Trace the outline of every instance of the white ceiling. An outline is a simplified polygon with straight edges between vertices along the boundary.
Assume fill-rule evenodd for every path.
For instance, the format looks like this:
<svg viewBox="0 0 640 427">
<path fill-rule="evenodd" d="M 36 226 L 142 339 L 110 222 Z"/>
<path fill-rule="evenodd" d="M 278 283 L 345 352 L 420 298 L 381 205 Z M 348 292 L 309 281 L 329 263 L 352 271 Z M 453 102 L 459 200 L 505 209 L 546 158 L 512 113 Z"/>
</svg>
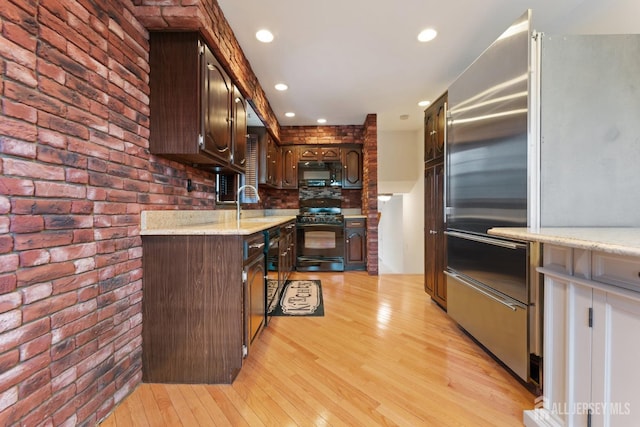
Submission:
<svg viewBox="0 0 640 427">
<path fill-rule="evenodd" d="M 416 104 L 422 100 L 435 100 L 512 22 L 529 8 L 533 10 L 533 28 L 546 34 L 611 33 L 640 33 L 640 0 L 351 0 L 217 0 L 261 84 L 281 125 L 317 125 L 316 118 L 327 118 L 327 125 L 362 125 L 368 113 L 377 113 L 378 130 L 416 130 L 422 127 L 423 108 Z M 438 31 L 438 37 L 430 43 L 419 43 L 416 38 L 419 31 L 431 26 Z M 276 39 L 268 45 L 255 40 L 255 31 L 266 27 L 274 33 Z M 273 86 L 281 81 L 290 87 L 286 92 L 277 92 Z M 297 113 L 293 119 L 283 116 L 288 110 Z M 401 120 L 400 115 L 408 115 L 409 119 Z"/>
</svg>

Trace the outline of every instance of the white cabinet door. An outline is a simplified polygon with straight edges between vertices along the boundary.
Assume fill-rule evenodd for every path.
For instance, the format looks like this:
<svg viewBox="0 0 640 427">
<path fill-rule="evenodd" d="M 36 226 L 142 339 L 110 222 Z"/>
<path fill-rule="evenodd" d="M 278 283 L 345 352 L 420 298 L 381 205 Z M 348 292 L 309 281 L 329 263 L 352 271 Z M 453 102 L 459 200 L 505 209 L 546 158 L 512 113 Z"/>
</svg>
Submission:
<svg viewBox="0 0 640 427">
<path fill-rule="evenodd" d="M 640 300 L 635 296 L 594 290 L 593 342 L 592 403 L 592 426 L 613 426 L 620 427 L 640 425 L 640 370 L 638 366 L 640 359 Z"/>
<path fill-rule="evenodd" d="M 576 426 L 587 425 L 587 412 L 573 403 L 591 401 L 591 359 L 592 337 L 589 321 L 589 309 L 592 304 L 592 289 L 566 280 L 546 275 L 544 280 L 545 288 L 545 307 L 544 332 L 545 339 L 544 392 L 544 407 L 557 423 L 568 426 Z"/>
</svg>

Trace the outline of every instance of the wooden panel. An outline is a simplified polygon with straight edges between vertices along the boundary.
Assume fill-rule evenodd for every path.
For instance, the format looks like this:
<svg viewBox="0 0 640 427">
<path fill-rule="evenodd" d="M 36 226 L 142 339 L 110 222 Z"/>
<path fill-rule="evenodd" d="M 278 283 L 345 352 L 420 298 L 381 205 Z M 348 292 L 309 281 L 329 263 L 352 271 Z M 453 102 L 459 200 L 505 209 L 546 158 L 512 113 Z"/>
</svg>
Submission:
<svg viewBox="0 0 640 427">
<path fill-rule="evenodd" d="M 425 290 L 433 299 L 438 304 L 446 308 L 447 293 L 446 282 L 443 271 L 446 267 L 446 241 L 444 233 L 445 229 L 443 206 L 444 176 L 444 164 L 440 163 L 425 169 L 425 176 L 425 270 Z"/>
<path fill-rule="evenodd" d="M 363 169 L 362 160 L 362 153 L 361 148 L 343 148 L 343 188 L 362 188 L 362 167 Z"/>
<path fill-rule="evenodd" d="M 206 264 L 203 268 L 205 276 L 210 288 L 208 311 L 204 321 L 209 323 L 208 331 L 209 340 L 206 347 L 209 353 L 207 357 L 208 363 L 208 377 L 206 383 L 231 383 L 242 366 L 242 347 L 244 343 L 244 315 L 243 311 L 244 299 L 242 280 L 242 240 L 240 236 L 205 236 L 205 254 Z"/>
<path fill-rule="evenodd" d="M 150 110 L 154 120 L 150 120 L 150 152 L 155 154 L 198 153 L 198 136 L 200 132 L 200 83 L 201 77 L 199 57 L 197 53 L 198 41 L 196 33 L 187 33 L 177 32 L 165 33 L 151 32 L 150 37 L 150 69 L 154 71 L 150 74 Z"/>
<path fill-rule="evenodd" d="M 283 188 L 294 189 L 298 187 L 298 176 L 297 165 L 298 161 L 297 154 L 297 150 L 293 147 L 281 147 L 282 178 L 281 187 Z"/>
<path fill-rule="evenodd" d="M 229 383 L 234 379 L 242 364 L 243 327 L 242 306 L 243 299 L 241 279 L 242 265 L 242 249 L 239 236 L 144 236 L 143 241 L 144 254 L 143 261 L 144 276 L 143 323 L 143 380 L 151 382 L 210 383 Z"/>
<path fill-rule="evenodd" d="M 232 136 L 233 156 L 233 162 L 232 164 L 238 167 L 240 171 L 244 171 L 246 166 L 247 144 L 247 124 L 246 101 L 235 85 L 233 88 L 233 99 L 232 103 L 233 113 L 233 132 Z"/>
<path fill-rule="evenodd" d="M 230 102 L 232 90 L 233 90 L 231 81 L 208 47 L 205 47 L 205 74 L 204 101 L 203 105 L 204 113 L 204 150 L 226 162 L 230 161 L 231 135 L 231 124 L 230 120 L 231 112 Z"/>
</svg>

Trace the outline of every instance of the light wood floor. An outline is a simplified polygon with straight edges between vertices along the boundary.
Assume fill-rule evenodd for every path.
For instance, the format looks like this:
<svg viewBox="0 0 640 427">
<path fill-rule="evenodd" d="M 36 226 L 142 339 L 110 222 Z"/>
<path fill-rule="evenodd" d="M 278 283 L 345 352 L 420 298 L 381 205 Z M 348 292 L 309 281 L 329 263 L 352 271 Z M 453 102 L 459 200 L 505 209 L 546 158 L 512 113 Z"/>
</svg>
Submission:
<svg viewBox="0 0 640 427">
<path fill-rule="evenodd" d="M 320 278 L 323 290 L 325 317 L 274 317 L 258 339 L 233 385 L 182 385 L 142 384 L 102 423 L 103 427 L 144 426 L 424 426 L 522 426 L 522 410 L 533 408 L 535 397 L 469 339 L 422 290 L 423 277 L 418 275 L 392 275 L 370 276 L 362 272 L 341 274 L 325 273 L 297 273 L 292 278 Z"/>
</svg>

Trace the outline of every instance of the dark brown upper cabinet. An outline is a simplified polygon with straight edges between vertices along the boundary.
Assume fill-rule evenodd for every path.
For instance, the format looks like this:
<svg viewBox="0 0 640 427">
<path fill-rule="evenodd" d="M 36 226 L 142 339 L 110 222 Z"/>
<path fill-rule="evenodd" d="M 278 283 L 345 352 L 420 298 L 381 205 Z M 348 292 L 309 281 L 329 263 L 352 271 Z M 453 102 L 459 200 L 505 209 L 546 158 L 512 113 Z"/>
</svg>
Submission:
<svg viewBox="0 0 640 427">
<path fill-rule="evenodd" d="M 197 32 L 151 32 L 150 40 L 150 153 L 212 171 L 224 171 L 244 172 L 246 144 L 246 102 L 239 92 L 226 72 Z"/>
<path fill-rule="evenodd" d="M 294 146 L 281 146 L 281 155 L 282 173 L 281 188 L 286 189 L 294 189 L 298 188 L 298 175 L 297 166 L 298 160 L 297 151 Z"/>
<path fill-rule="evenodd" d="M 363 168 L 362 149 L 358 145 L 357 147 L 342 147 L 342 162 L 343 170 L 342 179 L 343 179 L 342 188 L 355 189 L 362 188 L 363 178 Z"/>
<path fill-rule="evenodd" d="M 444 149 L 446 134 L 446 112 L 447 94 L 445 93 L 425 110 L 424 131 L 425 163 L 433 160 L 440 159 L 444 156 Z"/>
<path fill-rule="evenodd" d="M 247 106 L 246 101 L 242 96 L 238 89 L 234 86 L 232 109 L 232 130 L 232 147 L 233 149 L 231 163 L 241 170 L 245 170 L 247 159 L 247 142 L 248 138 L 247 125 Z"/>
<path fill-rule="evenodd" d="M 339 146 L 333 147 L 322 146 L 308 145 L 300 146 L 298 155 L 299 161 L 341 161 L 341 150 Z"/>
</svg>

